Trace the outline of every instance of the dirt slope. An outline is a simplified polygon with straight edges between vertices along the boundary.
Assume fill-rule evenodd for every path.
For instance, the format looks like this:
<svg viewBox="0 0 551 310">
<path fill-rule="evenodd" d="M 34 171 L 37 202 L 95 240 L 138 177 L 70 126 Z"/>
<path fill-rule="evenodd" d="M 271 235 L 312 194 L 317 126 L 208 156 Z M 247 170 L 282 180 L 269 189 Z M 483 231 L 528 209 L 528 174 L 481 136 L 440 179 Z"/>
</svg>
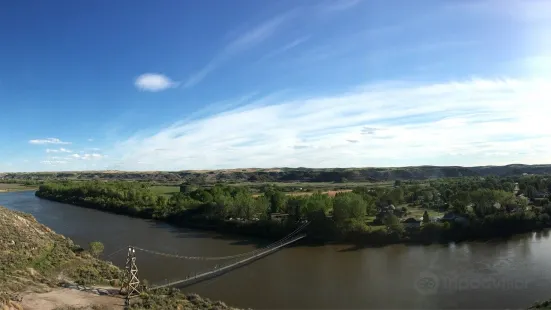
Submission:
<svg viewBox="0 0 551 310">
<path fill-rule="evenodd" d="M 83 252 L 68 239 L 54 232 L 46 226 L 39 223 L 30 215 L 0 207 L 0 309 L 5 308 L 10 304 L 12 308 L 19 304 L 25 309 L 49 310 L 67 305 L 74 306 L 82 306 L 98 304 L 116 306 L 118 301 L 112 297 L 96 295 L 76 290 L 60 288 L 59 284 L 70 279 L 83 283 L 100 282 L 118 278 L 119 269 L 107 263 L 96 259 Z"/>
</svg>

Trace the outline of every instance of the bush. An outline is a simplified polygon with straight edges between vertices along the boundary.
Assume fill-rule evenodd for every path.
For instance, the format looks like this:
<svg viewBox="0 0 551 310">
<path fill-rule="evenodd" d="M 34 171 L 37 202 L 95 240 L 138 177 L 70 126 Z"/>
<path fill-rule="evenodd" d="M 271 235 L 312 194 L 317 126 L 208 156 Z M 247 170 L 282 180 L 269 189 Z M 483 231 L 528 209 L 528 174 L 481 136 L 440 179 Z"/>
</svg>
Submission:
<svg viewBox="0 0 551 310">
<path fill-rule="evenodd" d="M 89 244 L 89 248 L 90 254 L 94 256 L 94 257 L 98 257 L 102 254 L 104 250 L 104 244 L 98 241 L 94 241 Z"/>
</svg>

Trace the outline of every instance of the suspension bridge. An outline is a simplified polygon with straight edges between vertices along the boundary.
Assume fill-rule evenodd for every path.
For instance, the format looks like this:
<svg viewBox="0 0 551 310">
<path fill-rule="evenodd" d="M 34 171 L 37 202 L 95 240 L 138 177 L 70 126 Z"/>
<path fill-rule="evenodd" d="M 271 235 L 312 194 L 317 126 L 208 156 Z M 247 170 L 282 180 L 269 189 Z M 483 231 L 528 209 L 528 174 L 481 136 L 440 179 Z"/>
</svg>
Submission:
<svg viewBox="0 0 551 310">
<path fill-rule="evenodd" d="M 138 269 L 136 263 L 136 251 L 173 258 L 188 260 L 217 261 L 222 261 L 226 264 L 217 264 L 212 268 L 203 272 L 191 274 L 184 278 L 169 282 L 152 285 L 147 289 L 156 289 L 170 287 L 174 286 L 183 287 L 203 281 L 223 274 L 252 262 L 260 258 L 268 255 L 286 246 L 296 242 L 306 237 L 306 234 L 301 234 L 304 228 L 309 225 L 309 222 L 305 222 L 288 235 L 281 239 L 264 247 L 252 251 L 234 255 L 214 257 L 192 256 L 186 256 L 161 252 L 133 246 L 128 246 L 128 254 L 126 262 L 126 270 L 121 291 L 126 290 L 128 297 L 137 293 L 139 294 L 139 281 L 137 275 Z M 110 256 L 124 249 L 122 249 L 108 256 Z"/>
</svg>

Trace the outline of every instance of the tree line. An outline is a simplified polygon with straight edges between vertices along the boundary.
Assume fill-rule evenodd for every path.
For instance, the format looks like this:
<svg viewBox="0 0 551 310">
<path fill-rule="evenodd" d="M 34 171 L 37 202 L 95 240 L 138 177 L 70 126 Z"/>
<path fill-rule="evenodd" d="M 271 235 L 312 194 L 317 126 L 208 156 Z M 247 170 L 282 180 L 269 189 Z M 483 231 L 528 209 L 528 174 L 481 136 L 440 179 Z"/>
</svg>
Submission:
<svg viewBox="0 0 551 310">
<path fill-rule="evenodd" d="M 92 180 L 97 179 L 115 181 L 113 180 L 136 181 L 150 181 L 174 184 L 184 182 L 196 184 L 213 184 L 218 182 L 233 183 L 292 182 L 336 182 L 340 183 L 359 182 L 373 182 L 398 180 L 427 180 L 440 178 L 461 177 L 482 177 L 494 175 L 505 176 L 520 176 L 524 173 L 535 174 L 551 174 L 551 165 L 508 165 L 501 166 L 462 167 L 458 166 L 431 166 L 380 168 L 369 167 L 363 168 L 325 168 L 321 169 L 301 168 L 255 169 L 216 170 L 203 172 L 192 171 L 136 172 L 116 171 L 104 172 L 98 171 L 60 172 L 12 173 L 0 174 L 0 180 L 3 182 L 7 180 L 21 180 L 44 181 L 64 179 Z"/>
<path fill-rule="evenodd" d="M 168 197 L 154 192 L 148 184 L 135 182 L 75 181 L 47 182 L 41 185 L 36 195 L 43 198 L 124 214 L 162 220 L 186 226 L 207 227 L 227 231 L 248 233 L 264 236 L 280 236 L 291 230 L 302 221 L 310 220 L 309 234 L 322 240 L 350 240 L 368 243 L 383 243 L 409 241 L 439 241 L 498 236 L 549 226 L 551 210 L 548 194 L 551 190 L 551 178 L 547 176 L 527 176 L 515 178 L 471 177 L 440 179 L 424 182 L 398 181 L 391 187 L 356 187 L 350 192 L 341 192 L 332 197 L 321 192 L 315 192 L 310 195 L 287 195 L 275 184 L 263 186 L 256 195 L 246 187 L 217 184 L 209 188 L 187 183 L 181 185 L 180 192 Z M 418 229 L 409 229 L 401 221 L 410 214 L 408 207 L 452 213 L 466 221 L 432 221 L 426 211 L 423 217 L 423 225 Z M 286 215 L 276 219 L 277 213 Z"/>
</svg>

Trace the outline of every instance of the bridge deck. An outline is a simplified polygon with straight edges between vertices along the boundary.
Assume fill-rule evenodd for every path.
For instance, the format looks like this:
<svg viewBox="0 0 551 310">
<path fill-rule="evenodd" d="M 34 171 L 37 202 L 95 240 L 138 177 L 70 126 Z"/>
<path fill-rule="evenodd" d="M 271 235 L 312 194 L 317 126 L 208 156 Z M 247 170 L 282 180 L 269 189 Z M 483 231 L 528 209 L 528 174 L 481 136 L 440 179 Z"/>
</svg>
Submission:
<svg viewBox="0 0 551 310">
<path fill-rule="evenodd" d="M 220 275 L 224 273 L 261 257 L 269 254 L 285 246 L 304 238 L 307 235 L 303 235 L 290 239 L 290 240 L 249 257 L 241 260 L 229 265 L 193 276 L 185 279 L 175 281 L 161 285 L 151 287 L 151 289 L 155 289 L 179 285 L 183 286 L 192 284 L 206 279 L 212 277 Z"/>
</svg>

